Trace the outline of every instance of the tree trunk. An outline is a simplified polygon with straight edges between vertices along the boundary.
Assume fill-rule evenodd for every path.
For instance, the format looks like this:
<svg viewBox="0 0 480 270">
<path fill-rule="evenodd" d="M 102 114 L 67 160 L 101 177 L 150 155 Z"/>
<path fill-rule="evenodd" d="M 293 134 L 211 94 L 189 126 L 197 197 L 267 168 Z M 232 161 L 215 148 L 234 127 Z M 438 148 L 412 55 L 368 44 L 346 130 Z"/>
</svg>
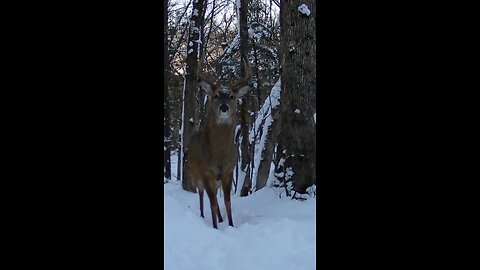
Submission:
<svg viewBox="0 0 480 270">
<path fill-rule="evenodd" d="M 241 162 L 241 169 L 246 172 L 241 191 L 240 196 L 247 196 L 251 190 L 251 171 L 250 164 L 252 159 L 251 155 L 249 138 L 250 122 L 250 108 L 251 99 L 248 94 L 242 101 L 240 108 L 240 117 L 241 133 L 243 137 L 241 147 L 242 151 Z M 249 0 L 240 0 L 239 14 L 240 34 L 240 59 L 248 59 L 248 48 L 249 50 L 248 41 L 247 22 L 248 4 Z M 245 67 L 240 61 L 240 75 L 243 79 L 245 75 Z"/>
<path fill-rule="evenodd" d="M 171 149 L 170 147 L 171 143 L 170 120 L 170 106 L 168 89 L 169 83 L 169 68 L 168 40 L 167 41 L 168 33 L 168 15 L 167 11 L 168 7 L 168 1 L 165 1 L 164 6 L 164 68 L 164 123 L 164 175 L 166 179 L 171 179 L 171 166 L 170 155 Z"/>
<path fill-rule="evenodd" d="M 195 129 L 198 128 L 199 118 L 199 113 L 197 90 L 197 82 L 198 76 L 201 72 L 199 63 L 203 55 L 203 47 L 202 42 L 204 18 L 204 0 L 193 1 L 192 15 L 190 22 L 190 27 L 187 50 L 187 55 L 186 64 L 187 62 L 185 86 L 184 115 L 183 121 L 184 123 L 183 138 L 184 150 L 182 184 L 183 189 L 193 192 L 197 192 L 189 173 L 187 164 L 188 160 L 188 156 L 186 154 L 188 151 L 188 145 Z"/>
<path fill-rule="evenodd" d="M 280 135 L 280 140 L 283 144 L 283 149 L 279 149 L 278 153 L 286 149 L 285 162 L 286 178 L 291 177 L 295 191 L 305 193 L 307 188 L 316 182 L 316 136 L 313 116 L 316 110 L 315 98 L 316 80 L 316 46 L 315 42 L 316 38 L 315 24 L 316 14 L 316 0 L 293 0 L 291 1 L 281 1 L 281 50 L 283 57 L 282 66 L 281 117 L 282 121 Z M 298 11 L 303 3 L 307 6 L 310 13 Z"/>
<path fill-rule="evenodd" d="M 262 158 L 259 165 L 256 184 L 256 191 L 264 187 L 265 187 L 270 171 L 270 167 L 273 157 L 273 153 L 274 149 L 277 139 L 279 128 L 280 106 L 276 106 L 272 111 L 272 123 L 267 132 L 268 132 L 266 139 L 265 149 L 262 152 Z"/>
</svg>

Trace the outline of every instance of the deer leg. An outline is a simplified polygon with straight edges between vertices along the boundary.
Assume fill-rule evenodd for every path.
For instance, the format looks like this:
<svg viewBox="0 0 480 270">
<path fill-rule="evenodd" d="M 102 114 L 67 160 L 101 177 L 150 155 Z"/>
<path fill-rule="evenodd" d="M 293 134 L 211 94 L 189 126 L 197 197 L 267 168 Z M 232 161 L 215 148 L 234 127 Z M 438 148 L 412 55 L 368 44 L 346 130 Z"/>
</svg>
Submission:
<svg viewBox="0 0 480 270">
<path fill-rule="evenodd" d="M 217 223 L 217 215 L 219 210 L 218 209 L 218 204 L 215 192 L 212 188 L 207 188 L 206 190 L 209 198 L 211 208 L 212 218 L 212 223 L 214 228 L 216 229 L 218 228 Z"/>
<path fill-rule="evenodd" d="M 224 200 L 227 212 L 228 221 L 229 225 L 230 226 L 234 227 L 233 222 L 231 208 L 230 193 L 231 187 L 232 181 L 231 183 L 231 178 L 228 178 L 228 180 L 226 182 L 222 183 L 223 193 L 224 191 Z"/>
<path fill-rule="evenodd" d="M 200 206 L 200 214 L 202 218 L 204 218 L 203 205 L 204 190 L 203 189 L 199 189 L 199 193 L 197 194 L 199 194 Z"/>
<path fill-rule="evenodd" d="M 218 204 L 218 200 L 217 199 L 217 203 L 218 215 L 219 223 L 223 222 L 223 219 L 221 215 L 220 209 Z"/>
</svg>

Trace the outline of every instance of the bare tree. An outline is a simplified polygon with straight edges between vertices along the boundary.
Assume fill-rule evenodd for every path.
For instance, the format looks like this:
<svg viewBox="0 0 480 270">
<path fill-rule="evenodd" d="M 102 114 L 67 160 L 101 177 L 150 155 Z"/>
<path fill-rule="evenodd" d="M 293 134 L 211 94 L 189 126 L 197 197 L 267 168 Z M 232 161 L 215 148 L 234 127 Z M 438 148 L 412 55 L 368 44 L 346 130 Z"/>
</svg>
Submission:
<svg viewBox="0 0 480 270">
<path fill-rule="evenodd" d="M 250 118 L 251 96 L 246 96 L 240 106 L 240 128 L 242 137 L 241 144 L 241 169 L 245 172 L 245 176 L 240 196 L 247 196 L 251 191 L 252 182 L 251 175 L 251 160 L 253 159 L 249 140 L 250 122 L 251 124 Z M 240 5 L 238 8 L 239 16 L 240 54 L 240 58 L 249 60 L 248 56 L 249 48 L 248 40 L 247 17 L 249 0 L 240 0 Z M 240 76 L 245 76 L 245 69 L 242 64 L 240 71 Z"/>
<path fill-rule="evenodd" d="M 272 123 L 269 127 L 265 132 L 267 132 L 266 137 L 265 147 L 261 153 L 261 159 L 258 170 L 256 183 L 255 190 L 258 190 L 266 186 L 266 185 L 270 171 L 270 167 L 273 157 L 275 144 L 276 144 L 278 132 L 279 132 L 280 110 L 280 106 L 275 106 L 277 107 L 271 108 L 271 111 Z"/>
<path fill-rule="evenodd" d="M 277 152 L 281 154 L 284 164 L 279 164 L 276 168 L 282 167 L 283 172 L 277 171 L 286 181 L 291 180 L 293 191 L 305 194 L 307 188 L 316 182 L 316 171 L 315 167 L 316 157 L 316 139 L 314 115 L 316 110 L 315 98 L 316 80 L 316 55 L 315 34 L 316 4 L 315 0 L 280 1 L 281 33 L 282 71 L 281 124 L 279 138 L 279 148 Z"/>
<path fill-rule="evenodd" d="M 164 1 L 164 68 L 164 105 L 164 174 L 165 178 L 170 179 L 171 177 L 170 145 L 171 140 L 170 125 L 169 102 L 169 96 L 168 94 L 169 90 L 168 86 L 169 86 L 168 80 L 169 76 L 169 72 L 168 63 L 169 62 L 168 55 L 168 27 L 168 1 Z"/>
</svg>

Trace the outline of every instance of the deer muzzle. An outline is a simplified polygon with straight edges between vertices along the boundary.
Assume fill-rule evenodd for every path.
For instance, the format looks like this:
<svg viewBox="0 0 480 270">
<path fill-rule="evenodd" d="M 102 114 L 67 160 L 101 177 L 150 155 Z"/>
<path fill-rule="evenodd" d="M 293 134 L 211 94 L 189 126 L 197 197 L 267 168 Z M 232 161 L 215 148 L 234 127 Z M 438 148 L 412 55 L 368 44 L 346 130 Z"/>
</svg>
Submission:
<svg viewBox="0 0 480 270">
<path fill-rule="evenodd" d="M 220 111 L 224 113 L 228 111 L 229 109 L 229 108 L 226 104 L 222 104 L 219 108 Z"/>
</svg>

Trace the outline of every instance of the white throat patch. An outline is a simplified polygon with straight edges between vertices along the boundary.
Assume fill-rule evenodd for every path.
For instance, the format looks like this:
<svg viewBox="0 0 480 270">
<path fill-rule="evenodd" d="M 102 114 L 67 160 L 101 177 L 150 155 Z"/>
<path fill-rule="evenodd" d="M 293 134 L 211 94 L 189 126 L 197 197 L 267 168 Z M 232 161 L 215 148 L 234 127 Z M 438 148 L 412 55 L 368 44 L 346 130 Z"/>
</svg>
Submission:
<svg viewBox="0 0 480 270">
<path fill-rule="evenodd" d="M 216 122 L 218 123 L 216 124 L 230 124 L 232 120 L 230 115 L 227 113 L 221 113 L 218 117 Z"/>
</svg>

